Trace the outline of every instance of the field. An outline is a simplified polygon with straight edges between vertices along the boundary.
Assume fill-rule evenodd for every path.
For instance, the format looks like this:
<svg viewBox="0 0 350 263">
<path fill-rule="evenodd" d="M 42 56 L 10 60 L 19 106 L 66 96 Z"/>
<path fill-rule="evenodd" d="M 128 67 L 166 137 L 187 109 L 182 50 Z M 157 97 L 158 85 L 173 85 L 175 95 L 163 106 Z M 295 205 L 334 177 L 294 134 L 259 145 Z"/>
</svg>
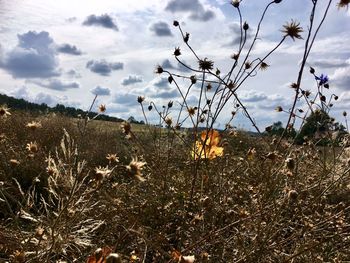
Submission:
<svg viewBox="0 0 350 263">
<path fill-rule="evenodd" d="M 1 209 L 0 254 L 1 262 L 76 262 L 98 262 L 99 253 L 117 252 L 123 262 L 194 262 L 253 262 L 344 262 L 350 260 L 350 222 L 349 217 L 350 199 L 349 154 L 345 147 L 337 147 L 335 156 L 331 147 L 318 147 L 310 143 L 298 146 L 284 140 L 278 148 L 273 137 L 252 137 L 243 132 L 227 130 L 219 133 L 220 143 L 214 147 L 223 147 L 223 154 L 211 159 L 196 160 L 188 147 L 192 140 L 190 131 L 182 130 L 178 135 L 170 129 L 142 126 L 134 130 L 132 123 L 128 139 L 118 123 L 89 121 L 83 135 L 78 128 L 78 120 L 56 115 L 34 117 L 25 112 L 12 112 L 10 116 L 1 119 L 0 200 Z M 34 122 L 38 124 L 34 128 L 27 124 Z M 192 185 L 195 173 L 198 177 Z"/>
</svg>

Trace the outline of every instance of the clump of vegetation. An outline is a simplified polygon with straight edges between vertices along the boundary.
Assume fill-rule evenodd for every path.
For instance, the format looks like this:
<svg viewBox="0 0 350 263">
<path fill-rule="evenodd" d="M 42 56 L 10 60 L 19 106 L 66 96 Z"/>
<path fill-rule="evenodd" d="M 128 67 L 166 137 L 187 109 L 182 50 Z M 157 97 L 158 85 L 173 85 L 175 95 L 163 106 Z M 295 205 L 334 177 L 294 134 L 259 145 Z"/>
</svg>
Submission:
<svg viewBox="0 0 350 263">
<path fill-rule="evenodd" d="M 175 86 L 182 98 L 177 108 L 172 100 L 163 108 L 150 101 L 146 111 L 146 98 L 142 96 L 136 98 L 140 105 L 145 125 L 139 125 L 124 121 L 118 128 L 115 123 L 102 122 L 89 115 L 95 105 L 94 100 L 89 111 L 77 119 L 51 113 L 36 115 L 14 110 L 3 104 L 0 111 L 0 260 L 15 262 L 185 262 L 341 262 L 350 260 L 350 167 L 349 138 L 345 113 L 345 127 L 330 117 L 330 111 L 337 95 L 327 96 L 331 80 L 310 67 L 310 73 L 315 77 L 316 85 L 314 92 L 304 89 L 301 81 L 306 63 L 319 29 L 313 32 L 312 27 L 320 28 L 331 4 L 330 0 L 318 23 L 314 21 L 319 1 L 313 1 L 309 26 L 303 41 L 301 25 L 293 20 L 282 27 L 281 41 L 263 58 L 253 58 L 251 52 L 259 35 L 260 27 L 271 6 L 282 2 L 275 0 L 270 2 L 264 10 L 251 43 L 247 42 L 248 23 L 243 22 L 240 10 L 240 1 L 234 0 L 232 5 L 240 17 L 241 37 L 237 52 L 232 55 L 233 64 L 225 74 L 219 69 L 214 70 L 214 61 L 199 56 L 190 45 L 190 34 L 184 32 L 179 22 L 174 21 L 174 26 L 178 28 L 185 45 L 197 61 L 196 67 L 188 65 L 181 60 L 182 49 L 176 48 L 173 54 L 176 60 L 192 72 L 189 76 L 177 75 L 158 66 L 155 73 L 167 75 L 169 83 Z M 295 98 L 289 111 L 277 106 L 276 111 L 288 114 L 286 127 L 277 122 L 262 132 L 237 94 L 247 78 L 268 67 L 266 59 L 288 39 L 305 42 L 305 49 L 296 82 L 291 85 L 295 92 Z M 231 122 L 242 111 L 256 129 L 258 136 L 234 128 Z M 221 131 L 213 129 L 218 118 L 228 105 L 233 105 L 232 118 Z M 157 125 L 148 122 L 148 114 L 155 114 L 160 118 Z M 176 79 L 183 78 L 188 81 L 188 87 L 181 87 Z M 196 88 L 198 93 L 196 103 L 188 99 Z M 306 110 L 298 108 L 302 100 L 309 106 Z M 348 6 L 348 1 L 339 1 L 338 7 Z M 99 115 L 106 110 L 105 105 L 99 105 Z M 301 120 L 300 128 L 296 127 L 297 119 Z"/>
</svg>

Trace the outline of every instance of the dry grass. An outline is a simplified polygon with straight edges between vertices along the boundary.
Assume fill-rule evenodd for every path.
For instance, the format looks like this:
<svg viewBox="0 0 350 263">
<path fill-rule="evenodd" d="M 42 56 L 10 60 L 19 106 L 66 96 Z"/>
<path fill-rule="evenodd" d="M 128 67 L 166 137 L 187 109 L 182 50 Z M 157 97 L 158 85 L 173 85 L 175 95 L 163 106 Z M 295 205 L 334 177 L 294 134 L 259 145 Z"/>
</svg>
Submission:
<svg viewBox="0 0 350 263">
<path fill-rule="evenodd" d="M 125 262 L 177 262 L 180 256 L 195 256 L 197 262 L 341 262 L 350 260 L 350 231 L 349 208 L 350 181 L 347 154 L 337 149 L 340 154 L 335 163 L 331 154 L 324 160 L 322 151 L 312 145 L 290 146 L 286 141 L 275 151 L 274 145 L 241 133 L 222 133 L 221 145 L 224 149 L 224 156 L 209 160 L 201 160 L 198 169 L 199 179 L 195 186 L 195 194 L 190 198 L 193 169 L 191 155 L 184 143 L 188 138 L 183 134 L 181 140 L 177 137 L 152 136 L 145 132 L 134 134 L 138 137 L 126 140 L 116 124 L 98 122 L 91 124 L 85 137 L 81 138 L 73 120 L 59 116 L 39 116 L 42 127 L 32 131 L 26 130 L 25 124 L 33 120 L 29 114 L 15 113 L 1 121 L 1 164 L 0 168 L 1 194 L 1 226 L 0 259 L 15 262 L 84 262 L 98 247 L 110 247 L 112 251 L 118 252 Z M 126 168 L 133 156 L 148 164 L 141 171 L 145 181 L 140 181 Z M 34 140 L 38 146 L 38 152 L 28 152 L 25 144 Z M 110 162 L 106 156 L 115 152 L 120 158 L 119 162 Z M 100 177 L 94 168 L 99 166 L 108 170 Z"/>
</svg>

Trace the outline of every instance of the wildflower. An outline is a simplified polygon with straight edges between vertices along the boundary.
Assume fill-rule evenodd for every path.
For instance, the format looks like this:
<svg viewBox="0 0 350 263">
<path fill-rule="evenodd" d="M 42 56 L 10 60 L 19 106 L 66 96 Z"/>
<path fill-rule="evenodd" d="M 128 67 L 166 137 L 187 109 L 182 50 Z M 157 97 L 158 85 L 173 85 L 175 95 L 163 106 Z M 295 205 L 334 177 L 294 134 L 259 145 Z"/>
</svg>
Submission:
<svg viewBox="0 0 350 263">
<path fill-rule="evenodd" d="M 142 182 L 143 181 L 145 181 L 144 176 L 143 178 L 141 172 L 143 168 L 143 166 L 147 163 L 145 162 L 138 161 L 137 157 L 133 158 L 132 159 L 132 160 L 126 168 L 130 175 L 134 176 L 137 179 Z"/>
<path fill-rule="evenodd" d="M 118 158 L 116 154 L 108 154 L 106 157 L 106 158 L 109 162 L 113 162 L 118 163 L 119 161 L 119 156 Z"/>
<path fill-rule="evenodd" d="M 41 128 L 42 126 L 40 122 L 33 121 L 28 123 L 27 123 L 26 127 L 27 127 L 32 130 L 34 130 L 38 128 Z"/>
<path fill-rule="evenodd" d="M 95 170 L 96 180 L 99 181 L 100 181 L 109 176 L 112 172 L 113 171 L 107 168 L 109 167 L 104 167 L 98 166 L 100 167 L 96 167 Z"/>
<path fill-rule="evenodd" d="M 269 66 L 267 63 L 263 62 L 261 62 L 260 67 L 261 70 L 266 70 Z"/>
<path fill-rule="evenodd" d="M 195 114 L 196 109 L 193 107 L 189 107 L 188 110 L 189 115 L 192 116 Z"/>
<path fill-rule="evenodd" d="M 181 54 L 180 48 L 178 46 L 176 49 L 175 47 L 174 55 L 176 56 L 180 56 Z"/>
<path fill-rule="evenodd" d="M 338 4 L 337 3 L 338 8 L 343 8 L 344 7 L 348 8 L 349 3 L 350 5 L 350 0 L 340 0 Z"/>
<path fill-rule="evenodd" d="M 145 99 L 145 97 L 143 96 L 138 96 L 137 101 L 139 101 L 137 102 L 141 104 Z"/>
<path fill-rule="evenodd" d="M 207 131 L 202 131 L 200 140 L 196 141 L 194 147 L 194 151 L 192 151 L 192 156 L 195 160 L 205 158 L 211 160 L 217 157 L 219 157 L 223 155 L 223 147 L 218 146 L 220 142 L 221 138 L 218 131 L 214 130 L 211 130 Z"/>
<path fill-rule="evenodd" d="M 26 147 L 27 150 L 32 153 L 37 153 L 38 151 L 38 146 L 36 142 L 31 142 L 27 144 Z"/>
<path fill-rule="evenodd" d="M 98 109 L 100 113 L 104 113 L 106 110 L 106 105 L 105 104 L 101 104 L 98 108 Z"/>
<path fill-rule="evenodd" d="M 299 39 L 302 39 L 301 35 L 299 34 L 304 31 L 303 30 L 300 26 L 300 23 L 298 23 L 293 20 L 291 22 L 286 24 L 287 25 L 283 25 L 284 30 L 283 28 L 282 32 L 285 33 L 285 36 L 290 36 L 293 40 L 294 42 L 295 38 Z"/>
<path fill-rule="evenodd" d="M 214 62 L 209 60 L 208 61 L 206 57 L 204 60 L 199 60 L 199 69 L 204 70 L 202 71 L 208 70 L 208 71 L 213 69 Z"/>
<path fill-rule="evenodd" d="M 315 79 L 319 81 L 319 85 L 323 85 L 327 83 L 328 83 L 329 80 L 327 75 L 322 74 L 318 77 L 319 76 L 315 76 Z"/>
<path fill-rule="evenodd" d="M 12 114 L 9 112 L 9 108 L 5 107 L 7 106 L 2 105 L 1 107 L 0 105 L 0 117 L 4 117 L 9 116 Z"/>
</svg>

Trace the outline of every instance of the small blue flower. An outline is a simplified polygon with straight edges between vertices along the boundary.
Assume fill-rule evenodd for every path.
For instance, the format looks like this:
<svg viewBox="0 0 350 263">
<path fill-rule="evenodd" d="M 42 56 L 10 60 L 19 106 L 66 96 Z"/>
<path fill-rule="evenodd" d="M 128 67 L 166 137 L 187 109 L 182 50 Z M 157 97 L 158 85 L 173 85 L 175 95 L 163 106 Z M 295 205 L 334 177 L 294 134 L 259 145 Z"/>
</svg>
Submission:
<svg viewBox="0 0 350 263">
<path fill-rule="evenodd" d="M 323 85 L 327 83 L 328 83 L 329 79 L 327 75 L 321 74 L 320 77 L 316 76 L 315 77 L 316 80 L 319 80 L 319 85 Z"/>
</svg>

